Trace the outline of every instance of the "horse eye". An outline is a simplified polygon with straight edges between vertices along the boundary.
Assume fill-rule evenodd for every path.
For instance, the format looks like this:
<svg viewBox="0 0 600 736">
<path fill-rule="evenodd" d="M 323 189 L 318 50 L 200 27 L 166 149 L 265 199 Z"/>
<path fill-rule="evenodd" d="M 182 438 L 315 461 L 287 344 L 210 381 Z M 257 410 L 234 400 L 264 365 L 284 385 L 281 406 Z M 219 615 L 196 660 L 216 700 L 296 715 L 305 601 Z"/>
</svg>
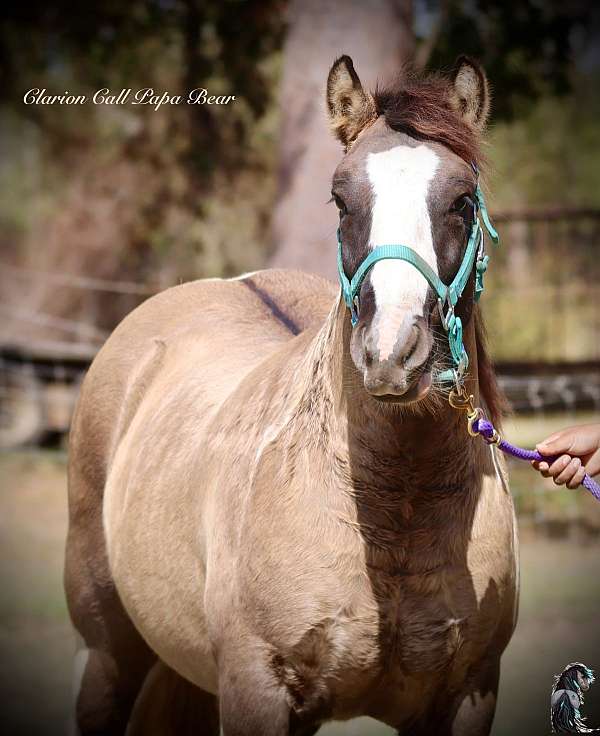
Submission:
<svg viewBox="0 0 600 736">
<path fill-rule="evenodd" d="M 465 214 L 468 208 L 473 208 L 473 201 L 468 194 L 464 194 L 457 198 L 454 202 L 450 210 L 451 213 Z"/>
<path fill-rule="evenodd" d="M 335 203 L 341 214 L 345 214 L 347 213 L 347 209 L 345 204 L 341 198 L 337 195 L 334 193 L 332 193 L 332 198 Z"/>
</svg>

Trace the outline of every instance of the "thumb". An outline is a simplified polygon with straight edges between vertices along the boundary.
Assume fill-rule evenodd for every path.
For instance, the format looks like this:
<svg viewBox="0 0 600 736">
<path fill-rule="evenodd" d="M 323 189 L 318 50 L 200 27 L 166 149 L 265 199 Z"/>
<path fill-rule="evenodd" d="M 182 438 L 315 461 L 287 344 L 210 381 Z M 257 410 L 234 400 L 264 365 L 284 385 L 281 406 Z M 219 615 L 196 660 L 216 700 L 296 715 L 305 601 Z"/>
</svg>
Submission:
<svg viewBox="0 0 600 736">
<path fill-rule="evenodd" d="M 551 435 L 537 445 L 538 451 L 542 454 L 549 454 L 554 455 L 565 454 L 582 457 L 591 452 L 595 451 L 600 443 L 597 431 L 595 425 L 581 425 L 567 428 Z"/>
<path fill-rule="evenodd" d="M 565 452 L 569 449 L 571 442 L 566 439 L 562 433 L 556 433 L 543 440 L 536 445 L 536 449 L 542 454 L 557 454 Z"/>
<path fill-rule="evenodd" d="M 578 441 L 578 435 L 577 428 L 568 428 L 552 434 L 536 445 L 536 449 L 542 454 L 547 455 L 574 454 L 578 454 L 577 450 L 584 451 L 583 448 L 580 449 L 575 446 L 582 443 Z"/>
</svg>

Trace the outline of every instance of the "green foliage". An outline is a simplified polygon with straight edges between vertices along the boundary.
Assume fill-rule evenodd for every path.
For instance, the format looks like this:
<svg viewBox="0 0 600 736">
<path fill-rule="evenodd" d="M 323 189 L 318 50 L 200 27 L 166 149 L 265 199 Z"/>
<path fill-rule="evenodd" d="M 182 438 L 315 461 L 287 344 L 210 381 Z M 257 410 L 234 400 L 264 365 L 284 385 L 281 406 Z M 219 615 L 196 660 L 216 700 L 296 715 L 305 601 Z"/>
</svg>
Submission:
<svg viewBox="0 0 600 736">
<path fill-rule="evenodd" d="M 542 94 L 564 94 L 569 91 L 571 66 L 574 54 L 581 51 L 590 40 L 586 33 L 594 16 L 592 4 L 579 3 L 543 2 L 536 0 L 449 0 L 445 3 L 428 3 L 436 7 L 445 7 L 443 26 L 429 62 L 431 69 L 450 68 L 459 52 L 479 58 L 493 83 L 495 97 L 493 113 L 498 119 L 511 119 L 526 112 Z"/>
<path fill-rule="evenodd" d="M 135 0 L 125 3 L 103 0 L 92 7 L 61 0 L 49 4 L 35 1 L 6 8 L 0 28 L 1 69 L 0 136 L 5 154 L 0 171 L 0 256 L 24 266 L 104 277 L 146 281 L 161 286 L 196 277 L 226 275 L 264 263 L 268 215 L 275 193 L 275 142 L 278 120 L 272 100 L 279 74 L 279 53 L 284 27 L 279 0 L 261 2 L 182 0 Z M 231 105 L 167 105 L 156 111 L 148 106 L 68 105 L 24 105 L 22 99 L 28 89 L 45 88 L 49 94 L 85 94 L 89 100 L 97 89 L 107 88 L 116 95 L 122 89 L 148 88 L 186 97 L 190 89 L 207 88 L 210 94 L 237 95 Z M 85 318 L 110 327 L 121 317 L 110 295 L 97 295 L 91 307 L 75 293 L 59 298 L 38 282 L 25 291 L 37 294 L 36 308 Z"/>
<path fill-rule="evenodd" d="M 533 224 L 513 223 L 500 226 L 502 246 L 492 257 L 485 303 L 496 359 L 586 360 L 599 357 L 598 338 L 600 327 L 597 307 L 600 273 L 597 256 L 600 223 L 597 218 L 581 214 Z M 545 96 L 518 120 L 493 124 L 489 139 L 490 169 L 486 178 L 491 190 L 490 207 L 492 213 L 508 209 L 518 211 L 546 208 L 558 210 L 600 207 L 600 75 L 575 74 L 572 92 L 562 97 Z"/>
<path fill-rule="evenodd" d="M 194 277 L 230 275 L 262 266 L 267 258 L 270 215 L 275 198 L 279 112 L 275 98 L 280 74 L 285 0 L 246 1 L 238 0 L 134 0 L 128 3 L 102 0 L 90 7 L 61 0 L 49 4 L 37 0 L 5 7 L 0 29 L 0 257 L 31 268 L 147 282 L 161 288 Z M 429 66 L 449 67 L 459 52 L 482 58 L 494 88 L 494 113 L 489 152 L 490 210 L 546 204 L 600 205 L 600 78 L 581 70 L 589 48 L 588 7 L 534 1 L 451 0 Z M 557 277 L 555 231 L 544 241 L 552 249 L 536 256 L 535 284 L 518 285 L 514 275 L 526 271 L 516 263 L 513 233 L 508 232 L 490 271 L 485 302 L 499 357 L 563 357 L 566 345 L 572 358 L 589 355 L 591 316 L 585 289 L 569 302 L 561 296 L 566 284 L 581 284 L 594 269 L 596 232 L 564 236 L 563 250 L 576 241 L 579 249 L 562 281 Z M 165 106 L 157 111 L 147 107 L 93 105 L 63 106 L 23 105 L 23 93 L 34 87 L 91 96 L 96 89 L 151 88 L 177 95 L 202 86 L 217 94 L 236 94 L 236 102 L 227 106 Z M 31 282 L 27 287 L 1 284 L 5 299 L 12 293 L 20 305 L 35 297 L 30 307 L 64 316 L 77 316 L 109 330 L 134 303 L 101 293 L 91 298 Z M 506 296 L 516 295 L 531 317 L 524 324 Z M 546 316 L 549 299 L 554 307 L 552 321 Z"/>
<path fill-rule="evenodd" d="M 509 124 L 503 123 L 493 126 L 489 137 L 492 168 L 492 186 L 497 204 L 503 207 L 557 203 L 582 206 L 600 206 L 600 97 L 600 76 L 577 76 L 573 91 L 565 97 L 548 96 L 543 98 L 525 115 Z"/>
</svg>

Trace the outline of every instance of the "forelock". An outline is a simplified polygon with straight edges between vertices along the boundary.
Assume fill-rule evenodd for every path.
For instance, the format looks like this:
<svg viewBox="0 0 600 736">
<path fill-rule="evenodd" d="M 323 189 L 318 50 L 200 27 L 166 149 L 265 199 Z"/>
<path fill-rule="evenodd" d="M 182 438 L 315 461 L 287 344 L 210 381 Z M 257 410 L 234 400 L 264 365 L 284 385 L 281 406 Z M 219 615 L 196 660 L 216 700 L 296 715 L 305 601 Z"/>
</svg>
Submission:
<svg viewBox="0 0 600 736">
<path fill-rule="evenodd" d="M 418 140 L 435 141 L 447 147 L 466 162 L 475 162 L 480 169 L 484 163 L 481 148 L 481 137 L 465 123 L 450 105 L 450 79 L 440 75 L 420 75 L 406 69 L 396 83 L 386 87 L 378 87 L 373 95 L 378 115 L 383 116 L 387 124 L 391 129 L 405 133 Z"/>
</svg>

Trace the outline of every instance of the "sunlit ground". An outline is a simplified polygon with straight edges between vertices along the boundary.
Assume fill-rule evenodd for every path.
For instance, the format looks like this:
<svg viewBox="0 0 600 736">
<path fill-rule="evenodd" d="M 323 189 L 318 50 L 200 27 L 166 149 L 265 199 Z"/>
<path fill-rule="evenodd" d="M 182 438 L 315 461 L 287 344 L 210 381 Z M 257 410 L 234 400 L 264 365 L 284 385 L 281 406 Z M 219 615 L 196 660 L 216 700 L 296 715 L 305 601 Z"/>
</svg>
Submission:
<svg viewBox="0 0 600 736">
<path fill-rule="evenodd" d="M 0 454 L 0 578 L 3 584 L 0 599 L 0 693 L 3 734 L 65 734 L 70 707 L 72 659 L 76 642 L 67 619 L 62 590 L 62 560 L 66 522 L 65 455 L 58 452 L 29 452 Z M 577 659 L 600 671 L 600 577 L 597 570 L 600 557 L 600 506 L 586 491 L 557 490 L 525 464 L 511 465 L 512 484 L 521 512 L 521 610 L 518 628 L 504 656 L 498 709 L 493 731 L 493 736 L 548 735 L 549 693 L 553 676 L 569 662 Z M 506 434 L 512 440 L 531 446 L 538 438 L 569 423 L 587 421 L 584 415 L 570 418 L 561 416 L 507 423 Z M 365 718 L 345 724 L 332 724 L 319 732 L 327 735 L 382 736 L 392 731 Z M 591 689 L 583 708 L 590 725 L 600 725 L 600 681 Z"/>
</svg>

